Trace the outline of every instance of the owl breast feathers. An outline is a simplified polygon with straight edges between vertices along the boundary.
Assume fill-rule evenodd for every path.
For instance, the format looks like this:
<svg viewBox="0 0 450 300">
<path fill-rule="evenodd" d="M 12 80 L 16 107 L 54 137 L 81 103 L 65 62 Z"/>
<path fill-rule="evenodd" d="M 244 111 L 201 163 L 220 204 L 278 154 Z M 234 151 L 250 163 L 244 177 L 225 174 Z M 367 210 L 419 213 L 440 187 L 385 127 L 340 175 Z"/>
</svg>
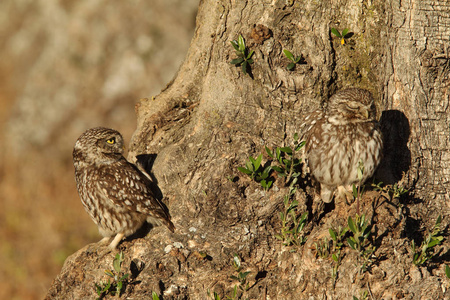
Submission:
<svg viewBox="0 0 450 300">
<path fill-rule="evenodd" d="M 323 202 L 331 202 L 335 190 L 339 187 L 340 197 L 348 194 L 349 187 L 360 182 L 358 175 L 358 166 L 362 161 L 363 169 L 362 183 L 372 176 L 380 162 L 382 154 L 382 136 L 379 125 L 375 119 L 375 112 L 372 95 L 369 91 L 357 88 L 341 90 L 330 98 L 326 110 L 318 110 L 307 116 L 301 128 L 305 142 L 305 153 L 309 169 L 312 176 L 320 185 L 320 192 Z"/>
<path fill-rule="evenodd" d="M 164 224 L 173 232 L 175 228 L 166 207 L 155 197 L 151 189 L 152 183 L 147 175 L 142 172 L 133 164 L 128 162 L 123 156 L 124 142 L 120 133 L 112 129 L 97 127 L 88 130 L 79 137 L 74 147 L 73 158 L 77 187 L 83 206 L 94 222 L 98 225 L 99 231 L 106 241 L 115 236 L 110 245 L 111 249 L 116 247 L 122 238 L 133 234 L 146 222 L 157 225 Z"/>
</svg>

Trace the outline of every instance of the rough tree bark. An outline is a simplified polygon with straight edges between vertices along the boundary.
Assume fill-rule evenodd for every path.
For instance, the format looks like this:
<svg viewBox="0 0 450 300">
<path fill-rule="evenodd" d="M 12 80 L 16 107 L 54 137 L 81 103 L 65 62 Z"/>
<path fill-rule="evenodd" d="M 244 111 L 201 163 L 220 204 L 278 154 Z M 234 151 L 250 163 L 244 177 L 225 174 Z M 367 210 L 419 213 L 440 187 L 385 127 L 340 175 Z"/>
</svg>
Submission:
<svg viewBox="0 0 450 300">
<path fill-rule="evenodd" d="M 447 240 L 429 263 L 419 267 L 413 266 L 410 243 L 413 239 L 418 243 L 440 214 L 444 225 L 448 224 L 449 208 L 449 65 L 450 3 L 444 0 L 334 1 L 223 1 L 205 0 L 200 3 L 195 34 L 185 61 L 175 78 L 160 95 L 153 99 L 143 99 L 137 107 L 138 126 L 131 142 L 129 158 L 133 161 L 138 154 L 157 153 L 152 170 L 178 229 L 173 235 L 163 228 L 153 228 L 147 237 L 125 240 L 120 247 L 125 253 L 125 266 L 131 268 L 132 277 L 122 297 L 149 298 L 153 290 L 166 299 L 208 299 L 207 291 L 216 292 L 223 297 L 230 295 L 237 282 L 229 277 L 237 274 L 232 263 L 234 253 L 242 259 L 243 271 L 249 271 L 250 289 L 243 294 L 248 299 L 349 299 L 367 290 L 374 299 L 442 299 L 450 296 L 447 290 L 449 283 L 443 272 L 443 263 L 449 260 Z M 289 191 L 280 177 L 268 192 L 236 170 L 249 158 L 264 152 L 264 146 L 271 147 L 289 145 L 305 114 L 323 105 L 336 90 L 348 86 L 368 88 L 374 94 L 386 141 L 385 157 L 377 175 L 378 179 L 388 184 L 398 183 L 411 190 L 402 200 L 388 201 L 376 192 L 367 192 L 361 208 L 373 224 L 371 241 L 376 248 L 369 271 L 360 272 L 358 254 L 346 246 L 336 281 L 332 275 L 333 263 L 331 258 L 316 258 L 313 245 L 327 235 L 331 226 L 346 225 L 347 217 L 355 215 L 355 206 L 339 202 L 310 218 L 305 230 L 308 240 L 302 247 L 286 247 L 274 237 L 281 229 L 279 213 L 283 208 L 283 197 Z M 90 297 L 95 294 L 94 283 L 104 279 L 103 270 L 111 267 L 113 254 L 93 243 L 68 258 L 63 269 L 48 292 L 48 298 L 77 298 Z M 245 39 L 248 47 L 255 51 L 251 77 L 228 63 L 236 56 L 230 44 L 240 33 Z M 315 210 L 310 191 L 306 188 L 293 196 L 300 202 L 298 212 Z M 285 69 L 288 61 L 282 54 L 284 48 L 305 58 L 292 72 Z M 330 32 L 331 26 L 340 29 L 349 28 L 353 34 L 343 46 Z"/>
</svg>

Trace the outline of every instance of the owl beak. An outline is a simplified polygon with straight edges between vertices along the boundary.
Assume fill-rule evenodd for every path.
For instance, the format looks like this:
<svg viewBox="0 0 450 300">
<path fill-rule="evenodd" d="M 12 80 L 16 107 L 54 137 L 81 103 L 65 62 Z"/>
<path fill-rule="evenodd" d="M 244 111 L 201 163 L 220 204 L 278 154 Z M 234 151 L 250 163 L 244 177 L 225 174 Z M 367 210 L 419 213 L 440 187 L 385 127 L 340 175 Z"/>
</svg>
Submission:
<svg viewBox="0 0 450 300">
<path fill-rule="evenodd" d="M 361 113 L 367 120 L 369 117 L 369 111 L 365 109 L 364 108 L 361 112 Z"/>
</svg>

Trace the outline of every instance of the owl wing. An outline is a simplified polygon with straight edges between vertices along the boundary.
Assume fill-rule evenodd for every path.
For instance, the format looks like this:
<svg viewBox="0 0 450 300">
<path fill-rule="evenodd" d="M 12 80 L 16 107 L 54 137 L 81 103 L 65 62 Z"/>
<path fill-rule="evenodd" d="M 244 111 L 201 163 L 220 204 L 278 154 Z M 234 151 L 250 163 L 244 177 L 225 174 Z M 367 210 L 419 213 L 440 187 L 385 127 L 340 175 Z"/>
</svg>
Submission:
<svg viewBox="0 0 450 300">
<path fill-rule="evenodd" d="M 301 124 L 299 128 L 300 140 L 305 140 L 309 138 L 309 133 L 316 123 L 322 119 L 324 114 L 322 110 L 316 110 L 306 116 L 303 123 Z"/>
<path fill-rule="evenodd" d="M 136 166 L 130 163 L 123 157 L 119 162 L 112 167 L 105 167 L 101 169 L 101 178 L 98 182 L 99 188 L 107 197 L 111 201 L 116 205 L 133 211 L 141 213 L 157 219 L 164 223 L 173 233 L 174 227 L 171 221 L 171 218 L 164 204 L 156 198 L 151 188 L 151 182 Z"/>
</svg>

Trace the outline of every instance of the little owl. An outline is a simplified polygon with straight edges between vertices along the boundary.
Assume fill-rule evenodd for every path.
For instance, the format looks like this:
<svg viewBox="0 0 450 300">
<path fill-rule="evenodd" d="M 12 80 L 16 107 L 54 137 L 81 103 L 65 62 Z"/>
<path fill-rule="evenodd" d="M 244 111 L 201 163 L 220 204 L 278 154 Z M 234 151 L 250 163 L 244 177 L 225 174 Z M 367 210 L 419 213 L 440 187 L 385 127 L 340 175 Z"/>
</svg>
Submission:
<svg viewBox="0 0 450 300">
<path fill-rule="evenodd" d="M 382 135 L 375 117 L 375 110 L 371 93 L 367 90 L 356 88 L 350 88 L 338 92 L 331 97 L 326 110 L 317 110 L 306 117 L 305 121 L 301 126 L 305 143 L 305 152 L 308 165 L 312 176 L 320 185 L 320 195 L 323 201 L 327 203 L 332 201 L 334 191 L 338 188 L 338 197 L 346 197 L 350 195 L 349 189 L 352 185 L 360 182 L 358 175 L 358 167 L 361 161 L 363 165 L 363 175 L 361 179 L 361 184 L 373 175 L 380 162 L 382 153 Z"/>
<path fill-rule="evenodd" d="M 115 236 L 108 247 L 114 249 L 123 238 L 133 234 L 146 222 L 159 225 L 164 223 L 173 233 L 175 228 L 165 207 L 154 195 L 150 187 L 151 182 L 147 174 L 142 173 L 134 164 L 127 161 L 123 156 L 124 142 L 121 134 L 114 130 L 101 127 L 97 127 L 88 130 L 81 135 L 76 142 L 73 151 L 73 158 L 77 188 L 84 207 L 92 219 L 98 226 L 100 234 L 105 238 L 101 241 L 106 241 Z"/>
</svg>

